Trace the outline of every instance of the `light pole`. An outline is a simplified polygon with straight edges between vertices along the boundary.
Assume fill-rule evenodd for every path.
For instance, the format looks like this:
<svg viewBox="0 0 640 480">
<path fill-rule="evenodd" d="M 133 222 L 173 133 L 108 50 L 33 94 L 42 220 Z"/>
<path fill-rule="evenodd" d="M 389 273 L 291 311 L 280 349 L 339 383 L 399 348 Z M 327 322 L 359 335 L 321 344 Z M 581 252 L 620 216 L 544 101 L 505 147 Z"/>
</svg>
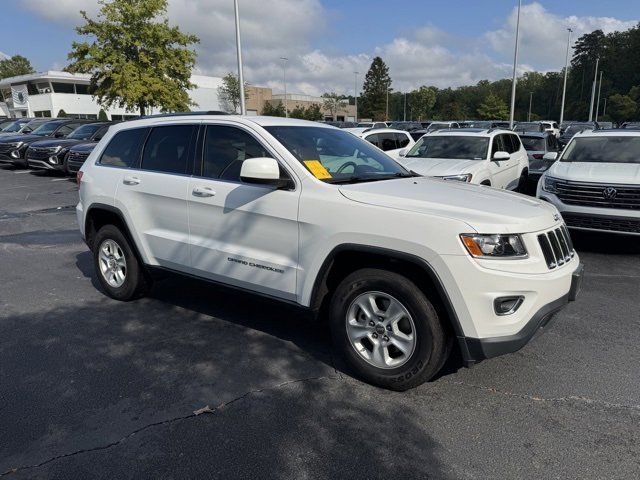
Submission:
<svg viewBox="0 0 640 480">
<path fill-rule="evenodd" d="M 513 129 L 514 120 L 515 98 L 516 94 L 517 72 L 518 50 L 519 31 L 519 27 L 521 4 L 521 0 L 518 0 L 518 7 L 516 28 L 515 43 L 514 56 L 513 69 L 512 90 L 511 94 L 510 117 L 510 129 Z"/>
<path fill-rule="evenodd" d="M 285 117 L 288 118 L 287 97 L 286 73 L 286 63 L 289 59 L 285 57 L 280 57 L 281 60 L 283 60 L 283 73 L 284 95 L 284 101 Z"/>
<path fill-rule="evenodd" d="M 603 72 L 601 71 L 600 70 L 600 74 L 598 92 L 596 105 L 595 116 L 595 120 L 597 123 L 599 111 L 599 106 L 600 98 L 602 83 L 602 76 Z"/>
<path fill-rule="evenodd" d="M 407 99 L 407 94 L 405 91 L 404 96 L 404 108 L 403 121 L 407 122 L 406 121 L 406 117 Z"/>
<path fill-rule="evenodd" d="M 603 117 L 606 116 L 606 112 L 607 98 L 602 99 L 604 100 L 603 115 Z"/>
<path fill-rule="evenodd" d="M 242 56 L 241 39 L 240 30 L 239 13 L 238 0 L 234 0 L 235 22 L 236 37 L 237 55 L 238 71 L 238 75 L 240 94 L 240 101 L 241 115 L 246 115 L 246 110 L 245 97 L 244 86 L 243 71 Z"/>
<path fill-rule="evenodd" d="M 355 112 L 355 118 L 354 120 L 357 124 L 358 120 L 358 96 L 357 81 L 358 71 L 354 71 L 354 92 Z"/>
<path fill-rule="evenodd" d="M 530 92 L 530 97 L 529 108 L 528 112 L 527 121 L 530 122 L 531 120 L 532 101 L 532 98 L 533 92 Z"/>
<path fill-rule="evenodd" d="M 573 30 L 571 28 L 567 28 L 568 32 L 568 38 L 567 43 L 565 63 L 564 80 L 562 99 L 561 105 L 560 120 L 560 124 L 562 124 L 564 119 L 564 111 L 566 94 L 566 90 L 568 69 L 568 64 L 570 45 L 571 34 Z"/>
<path fill-rule="evenodd" d="M 389 92 L 390 82 L 387 83 L 386 94 L 386 110 L 385 121 L 388 121 L 389 119 Z"/>
<path fill-rule="evenodd" d="M 599 57 L 597 57 L 596 62 L 594 77 L 594 81 L 593 82 L 591 99 L 589 111 L 589 121 L 590 123 L 593 119 L 593 110 L 595 98 L 597 81 L 598 68 L 599 64 Z"/>
</svg>

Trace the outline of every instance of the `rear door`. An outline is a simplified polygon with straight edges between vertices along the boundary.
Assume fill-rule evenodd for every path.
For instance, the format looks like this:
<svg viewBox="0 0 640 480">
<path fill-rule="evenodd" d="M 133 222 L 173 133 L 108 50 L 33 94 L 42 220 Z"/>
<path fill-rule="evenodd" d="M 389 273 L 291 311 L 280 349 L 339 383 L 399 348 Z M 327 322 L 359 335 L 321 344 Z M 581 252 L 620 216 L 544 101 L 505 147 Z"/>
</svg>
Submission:
<svg viewBox="0 0 640 480">
<path fill-rule="evenodd" d="M 239 178 L 243 161 L 250 158 L 265 157 L 277 158 L 275 152 L 255 133 L 241 126 L 218 124 L 207 124 L 202 127 L 194 176 L 189 182 L 188 195 L 192 267 L 194 274 L 289 300 L 295 299 L 298 264 L 298 203 L 301 189 L 293 181 L 293 176 L 281 165 L 281 178 L 291 179 L 291 188 L 280 189 L 270 186 L 245 183 Z"/>
</svg>

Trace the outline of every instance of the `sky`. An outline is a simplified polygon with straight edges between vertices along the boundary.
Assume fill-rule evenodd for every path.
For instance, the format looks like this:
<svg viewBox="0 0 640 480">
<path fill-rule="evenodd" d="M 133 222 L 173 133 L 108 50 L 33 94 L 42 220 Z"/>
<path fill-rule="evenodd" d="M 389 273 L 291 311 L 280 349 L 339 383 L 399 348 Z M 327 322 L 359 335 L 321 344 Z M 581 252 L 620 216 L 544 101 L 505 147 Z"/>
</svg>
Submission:
<svg viewBox="0 0 640 480">
<path fill-rule="evenodd" d="M 245 80 L 254 85 L 272 87 L 276 93 L 283 91 L 283 62 L 279 57 L 287 57 L 287 92 L 315 95 L 330 91 L 342 94 L 353 94 L 357 70 L 358 90 L 373 57 L 379 54 L 389 67 L 393 90 L 407 91 L 425 84 L 442 88 L 473 84 L 483 79 L 494 80 L 511 76 L 517 6 L 516 0 L 239 0 L 240 8 Z M 521 15 L 519 72 L 560 70 L 564 65 L 568 26 L 574 29 L 574 38 L 599 28 L 607 32 L 629 29 L 640 21 L 640 5 L 637 0 L 523 0 Z M 98 11 L 97 0 L 23 0 L 3 4 L 3 29 L 0 53 L 26 55 L 38 71 L 61 69 L 66 65 L 71 43 L 78 38 L 73 28 L 81 22 L 79 11 L 84 8 L 94 18 Z M 198 55 L 195 73 L 220 76 L 236 70 L 233 0 L 169 0 L 168 15 L 170 23 L 179 26 L 183 32 L 196 34 L 202 40 L 196 47 Z"/>
</svg>

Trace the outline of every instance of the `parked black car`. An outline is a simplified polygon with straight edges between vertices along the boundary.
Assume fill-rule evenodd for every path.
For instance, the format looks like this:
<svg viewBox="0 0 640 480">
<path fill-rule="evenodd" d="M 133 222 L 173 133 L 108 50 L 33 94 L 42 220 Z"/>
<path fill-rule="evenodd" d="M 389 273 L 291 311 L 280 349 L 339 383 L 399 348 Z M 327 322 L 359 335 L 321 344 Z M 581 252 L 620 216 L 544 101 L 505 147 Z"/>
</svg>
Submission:
<svg viewBox="0 0 640 480">
<path fill-rule="evenodd" d="M 18 134 L 29 133 L 43 123 L 51 119 L 36 119 L 23 117 L 18 119 L 13 119 L 11 124 L 5 126 L 0 132 L 0 138 L 6 138 L 10 136 L 14 136 Z"/>
<path fill-rule="evenodd" d="M 74 174 L 78 172 L 86 160 L 97 144 L 97 140 L 93 142 L 83 143 L 74 146 L 70 148 L 65 158 L 66 169 L 69 174 Z"/>
<path fill-rule="evenodd" d="M 78 144 L 93 141 L 99 141 L 106 133 L 110 124 L 106 122 L 96 122 L 82 125 L 77 128 L 64 138 L 59 138 L 37 141 L 31 144 L 26 152 L 26 159 L 29 168 L 52 170 L 61 171 L 67 173 L 67 168 L 65 160 L 70 148 Z"/>
<path fill-rule="evenodd" d="M 589 130 L 598 129 L 598 124 L 595 122 L 577 122 L 571 124 L 566 127 L 561 135 L 558 140 L 561 148 L 564 148 L 571 139 L 575 134 L 585 130 Z"/>
<path fill-rule="evenodd" d="M 47 121 L 36 128 L 30 133 L 0 138 L 0 163 L 11 163 L 17 166 L 26 167 L 27 163 L 25 154 L 29 146 L 33 143 L 42 140 L 46 137 L 57 138 L 64 138 L 80 126 L 89 122 L 87 120 L 69 119 L 58 119 Z"/>
</svg>

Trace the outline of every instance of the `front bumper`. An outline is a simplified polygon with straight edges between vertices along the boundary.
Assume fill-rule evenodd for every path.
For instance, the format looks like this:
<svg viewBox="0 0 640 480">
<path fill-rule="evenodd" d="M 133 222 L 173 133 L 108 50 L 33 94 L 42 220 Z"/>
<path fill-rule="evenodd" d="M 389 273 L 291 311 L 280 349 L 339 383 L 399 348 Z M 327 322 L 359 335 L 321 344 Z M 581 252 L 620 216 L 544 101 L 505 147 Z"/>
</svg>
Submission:
<svg viewBox="0 0 640 480">
<path fill-rule="evenodd" d="M 568 293 L 557 299 L 541 307 L 531 318 L 521 330 L 514 334 L 506 336 L 482 338 L 464 337 L 458 339 L 463 349 L 463 356 L 468 367 L 482 360 L 518 351 L 522 348 L 544 327 L 549 323 L 555 313 L 561 309 L 569 302 L 575 300 L 580 291 L 584 268 L 583 264 L 579 264 L 578 268 L 572 273 L 571 285 Z"/>
</svg>

